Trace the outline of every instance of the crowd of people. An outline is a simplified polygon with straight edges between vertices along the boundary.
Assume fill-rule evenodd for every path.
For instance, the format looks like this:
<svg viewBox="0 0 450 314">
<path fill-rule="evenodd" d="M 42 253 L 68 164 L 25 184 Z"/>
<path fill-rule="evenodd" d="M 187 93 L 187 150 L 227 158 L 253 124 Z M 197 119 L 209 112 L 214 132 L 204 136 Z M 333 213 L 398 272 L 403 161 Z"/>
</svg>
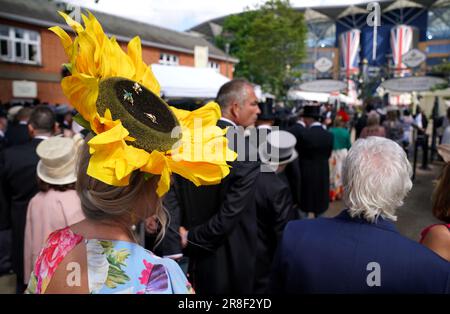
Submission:
<svg viewBox="0 0 450 314">
<path fill-rule="evenodd" d="M 450 250 L 449 227 L 449 144 L 442 143 L 438 150 L 446 164 L 433 197 L 433 214 L 445 224 L 430 225 L 422 232 L 421 245 L 403 237 L 395 230 L 396 210 L 402 203 L 412 184 L 410 178 L 411 167 L 407 157 L 408 147 L 404 133 L 406 123 L 414 124 L 414 117 L 405 123 L 408 113 L 400 120 L 390 110 L 380 125 L 380 114 L 373 110 L 368 110 L 358 140 L 352 144 L 349 127 L 350 118 L 343 110 L 327 117 L 327 109 L 314 104 L 304 106 L 297 116 L 297 121 L 283 130 L 274 126 L 275 116 L 259 105 L 251 83 L 237 78 L 221 87 L 216 100 L 223 114 L 216 125 L 227 130 L 228 143 L 243 143 L 234 139 L 240 136 L 245 144 L 244 155 L 230 164 L 230 173 L 220 184 L 200 187 L 179 175 L 174 175 L 169 191 L 164 197 L 160 212 L 147 211 L 138 215 L 143 220 L 147 236 L 144 247 L 177 262 L 199 294 L 284 292 L 291 293 L 326 292 L 448 292 Z M 47 104 L 33 107 L 13 108 L 1 117 L 8 120 L 1 153 L 2 249 L 2 272 L 7 270 L 8 245 L 12 246 L 11 257 L 13 269 L 17 277 L 17 292 L 21 294 L 29 283 L 37 284 L 36 263 L 42 262 L 42 247 L 52 239 L 63 237 L 52 232 L 62 229 L 73 250 L 82 239 L 113 239 L 121 244 L 112 250 L 131 250 L 128 244 L 136 241 L 133 233 L 113 225 L 119 208 L 123 211 L 130 199 L 139 199 L 139 189 L 155 188 L 155 182 L 135 178 L 137 191 L 110 190 L 86 174 L 89 158 L 84 137 L 86 133 L 58 127 L 56 110 Z M 372 260 L 383 266 L 383 284 L 376 290 L 365 281 L 367 263 Z M 347 208 L 338 216 L 332 219 L 316 218 L 328 209 L 330 201 L 342 198 Z M 46 293 L 58 292 L 65 273 L 53 269 L 52 284 L 46 286 Z M 65 257 L 62 264 L 81 260 L 85 257 L 77 249 Z M 172 270 L 176 263 L 164 265 L 183 283 L 187 282 L 182 271 Z M 185 284 L 181 289 L 177 282 L 171 282 L 171 291 L 185 293 L 193 290 Z M 86 247 L 93 252 L 87 261 L 88 265 L 102 247 L 93 242 Z M 63 292 L 92 292 L 90 281 L 88 285 Z M 136 265 L 133 258 L 126 270 L 140 269 L 146 265 Z M 99 189 L 95 194 L 98 200 L 86 196 L 85 190 Z M 158 197 L 148 199 L 142 196 L 155 210 Z M 144 250 L 136 255 L 156 263 Z M 95 293 L 113 292 L 99 286 Z M 163 239 L 156 239 L 156 234 L 165 231 Z M 108 193 L 109 203 L 102 198 L 102 193 Z M 163 207 L 167 210 L 169 219 L 163 217 Z M 257 160 L 249 158 L 256 152 Z M 77 162 L 81 170 L 76 174 Z M 122 276 L 133 276 L 123 271 Z"/>
<path fill-rule="evenodd" d="M 336 108 L 332 105 L 307 104 L 295 113 L 293 121 L 278 128 L 271 106 L 260 106 L 253 84 L 244 79 L 233 79 L 221 87 L 215 100 L 192 112 L 171 108 L 158 96 L 159 86 L 150 71 L 144 71 L 139 56 L 128 63 L 134 68 L 119 77 L 108 74 L 96 85 L 85 86 L 71 79 L 63 81 L 66 95 L 91 129 L 83 129 L 73 121 L 71 111 L 62 113 L 48 105 L 11 109 L 1 117 L 0 188 L 1 267 L 5 272 L 10 248 L 12 267 L 17 279 L 16 293 L 139 293 L 257 294 L 278 293 L 450 293 L 450 145 L 445 143 L 446 128 L 438 150 L 445 164 L 433 196 L 432 212 L 442 223 L 425 227 L 420 243 L 407 239 L 396 230 L 397 211 L 413 186 L 408 154 L 414 128 L 427 154 L 427 117 L 419 108 L 414 116 L 405 111 L 400 118 L 396 108 L 386 108 L 386 114 L 367 105 L 365 114 L 353 119 L 344 108 Z M 96 37 L 94 48 L 109 41 L 91 14 L 85 21 L 87 27 L 76 26 L 76 33 Z M 99 82 L 101 70 L 83 73 L 77 62 L 88 59 L 89 49 L 65 49 L 73 52 L 71 68 Z M 195 119 L 201 119 L 203 133 L 190 139 L 187 132 L 173 139 L 173 129 L 179 126 L 194 131 Z M 330 201 L 342 199 L 346 207 L 338 216 L 331 218 L 320 217 L 329 207 Z M 68 47 L 82 44 L 77 41 L 64 42 L 69 36 L 61 29 L 53 29 Z M 118 45 L 111 45 L 114 55 L 121 58 L 127 57 Z M 107 58 L 90 65 L 101 69 Z M 356 128 L 356 139 L 351 143 L 351 126 Z"/>
</svg>

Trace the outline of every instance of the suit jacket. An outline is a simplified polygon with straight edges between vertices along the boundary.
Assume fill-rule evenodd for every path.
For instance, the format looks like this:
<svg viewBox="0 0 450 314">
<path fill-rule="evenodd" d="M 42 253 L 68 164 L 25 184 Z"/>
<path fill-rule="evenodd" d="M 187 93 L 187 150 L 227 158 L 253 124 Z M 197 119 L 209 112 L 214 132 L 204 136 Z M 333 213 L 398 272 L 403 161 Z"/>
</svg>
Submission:
<svg viewBox="0 0 450 314">
<path fill-rule="evenodd" d="M 185 252 L 189 257 L 189 267 L 190 279 L 197 293 L 204 294 L 252 293 L 255 268 L 255 258 L 257 234 L 256 217 L 256 210 L 254 204 L 255 181 L 259 171 L 259 163 L 254 161 L 233 161 L 231 165 L 230 174 L 217 185 L 196 187 L 193 183 L 178 176 L 174 176 L 174 184 L 168 194 L 175 193 L 180 213 L 180 223 L 189 230 L 188 236 L 189 244 Z M 243 139 L 241 135 L 227 122 L 219 120 L 218 126 L 223 127 L 231 126 L 226 134 L 229 139 L 235 136 L 246 144 L 244 153 L 246 157 L 250 154 L 251 149 L 248 145 L 248 141 Z M 231 147 L 237 151 L 237 146 Z"/>
<path fill-rule="evenodd" d="M 0 154 L 7 146 L 7 140 L 5 136 L 0 135 Z"/>
<path fill-rule="evenodd" d="M 360 218 L 352 218 L 346 210 L 334 218 L 320 218 L 312 220 L 292 221 L 286 226 L 280 248 L 276 255 L 271 280 L 271 290 L 277 293 L 437 293 L 450 293 L 450 263 L 427 248 L 399 234 L 393 223 L 380 217 L 375 225 Z"/>
<path fill-rule="evenodd" d="M 7 144 L 9 147 L 24 144 L 30 141 L 30 138 L 28 130 L 28 126 L 26 124 L 22 124 L 16 123 L 18 124 L 12 124 L 8 127 L 5 137 L 6 135 Z"/>
<path fill-rule="evenodd" d="M 288 164 L 284 172 L 285 177 L 289 183 L 294 204 L 298 208 L 300 208 L 302 188 L 302 177 L 301 179 L 302 174 L 300 170 L 299 159 L 297 158 L 296 160 Z M 299 140 L 301 136 L 306 129 L 302 124 L 296 123 L 286 130 L 295 136 L 297 141 L 295 149 L 300 154 L 300 145 Z"/>
<path fill-rule="evenodd" d="M 422 119 L 422 127 L 425 131 L 423 131 L 419 129 L 417 132 L 418 135 L 422 135 L 422 136 L 426 134 L 426 128 L 427 130 L 428 124 L 428 119 L 425 113 L 423 112 L 421 113 Z M 416 114 L 412 117 L 415 119 L 417 118 L 418 114 Z"/>
<path fill-rule="evenodd" d="M 12 233 L 12 258 L 13 268 L 17 275 L 19 282 L 23 282 L 23 259 L 24 237 L 27 208 L 29 201 L 38 191 L 36 175 L 36 168 L 39 158 L 36 153 L 36 147 L 43 140 L 39 139 L 34 139 L 24 144 L 10 147 L 3 152 L 0 162 L 0 176 L 2 183 L 3 192 L 9 206 L 9 210 L 7 214 L 10 218 Z"/>
<path fill-rule="evenodd" d="M 319 215 L 328 209 L 329 201 L 329 190 L 330 186 L 329 179 L 329 165 L 328 161 L 331 155 L 333 147 L 333 135 L 329 132 L 320 126 L 314 126 L 307 128 L 294 130 L 290 131 L 296 136 L 297 140 L 296 148 L 299 154 L 298 158 L 301 176 L 300 209 L 306 212 L 313 212 Z"/>
<path fill-rule="evenodd" d="M 170 191 L 164 196 L 163 203 L 164 208 L 166 208 L 169 218 L 168 222 L 166 226 L 166 231 L 164 237 L 157 246 L 155 246 L 156 240 L 156 235 L 152 235 L 146 234 L 145 247 L 150 250 L 154 252 L 157 256 L 164 256 L 182 254 L 183 250 L 181 244 L 181 239 L 179 235 L 179 228 L 181 225 L 180 217 L 181 211 L 177 198 L 173 181 L 172 179 Z"/>
<path fill-rule="evenodd" d="M 256 204 L 258 229 L 257 233 L 258 237 L 257 245 L 256 260 L 255 288 L 253 292 L 259 294 L 268 293 L 269 285 L 269 277 L 272 263 L 276 248 L 281 239 L 282 233 L 288 221 L 294 219 L 295 215 L 291 193 L 289 186 L 273 172 L 261 172 L 258 176 L 256 182 L 255 198 Z"/>
</svg>

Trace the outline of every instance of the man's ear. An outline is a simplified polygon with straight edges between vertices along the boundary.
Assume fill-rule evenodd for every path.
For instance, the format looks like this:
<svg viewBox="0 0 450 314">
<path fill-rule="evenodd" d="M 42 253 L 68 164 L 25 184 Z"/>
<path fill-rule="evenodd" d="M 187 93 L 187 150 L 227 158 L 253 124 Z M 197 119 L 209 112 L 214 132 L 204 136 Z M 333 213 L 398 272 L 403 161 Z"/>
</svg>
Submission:
<svg viewBox="0 0 450 314">
<path fill-rule="evenodd" d="M 52 135 L 56 134 L 58 130 L 58 124 L 59 123 L 55 122 L 53 128 L 53 130 Z"/>
<path fill-rule="evenodd" d="M 230 107 L 230 113 L 233 118 L 238 118 L 239 116 L 240 108 L 238 103 L 233 103 Z"/>
</svg>

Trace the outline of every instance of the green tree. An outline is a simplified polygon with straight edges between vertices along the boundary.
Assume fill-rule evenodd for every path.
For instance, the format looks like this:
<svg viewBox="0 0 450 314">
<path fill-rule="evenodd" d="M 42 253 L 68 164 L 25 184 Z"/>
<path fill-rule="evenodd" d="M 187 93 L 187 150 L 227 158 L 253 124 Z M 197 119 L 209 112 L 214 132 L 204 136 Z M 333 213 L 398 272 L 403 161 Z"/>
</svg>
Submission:
<svg viewBox="0 0 450 314">
<path fill-rule="evenodd" d="M 235 67 L 235 77 L 244 77 L 255 83 L 261 85 L 263 89 L 281 97 L 285 96 L 290 85 L 301 74 L 298 68 L 306 54 L 305 44 L 307 29 L 302 13 L 292 8 L 288 0 L 269 0 L 254 11 L 247 8 L 245 12 L 227 17 L 224 22 L 222 34 L 216 38 L 216 44 L 224 49 L 229 42 L 230 46 L 230 54 L 236 57 L 241 61 Z"/>
</svg>

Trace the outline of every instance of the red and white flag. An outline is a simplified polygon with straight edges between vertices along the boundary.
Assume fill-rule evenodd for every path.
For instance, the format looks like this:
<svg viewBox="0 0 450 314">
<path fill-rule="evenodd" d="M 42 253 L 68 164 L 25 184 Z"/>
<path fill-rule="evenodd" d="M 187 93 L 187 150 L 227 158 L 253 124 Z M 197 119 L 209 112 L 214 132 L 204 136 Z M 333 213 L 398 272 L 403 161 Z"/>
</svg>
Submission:
<svg viewBox="0 0 450 314">
<path fill-rule="evenodd" d="M 359 72 L 359 59 L 360 37 L 361 31 L 357 29 L 353 29 L 340 35 L 340 40 L 341 52 L 343 67 L 345 71 L 346 78 L 350 78 L 350 75 L 355 74 Z"/>
<path fill-rule="evenodd" d="M 406 66 L 402 60 L 402 56 L 407 52 L 412 49 L 413 41 L 413 27 L 405 25 L 399 25 L 391 28 L 391 44 L 394 66 L 395 64 L 395 76 L 404 76 L 406 72 Z"/>
</svg>

